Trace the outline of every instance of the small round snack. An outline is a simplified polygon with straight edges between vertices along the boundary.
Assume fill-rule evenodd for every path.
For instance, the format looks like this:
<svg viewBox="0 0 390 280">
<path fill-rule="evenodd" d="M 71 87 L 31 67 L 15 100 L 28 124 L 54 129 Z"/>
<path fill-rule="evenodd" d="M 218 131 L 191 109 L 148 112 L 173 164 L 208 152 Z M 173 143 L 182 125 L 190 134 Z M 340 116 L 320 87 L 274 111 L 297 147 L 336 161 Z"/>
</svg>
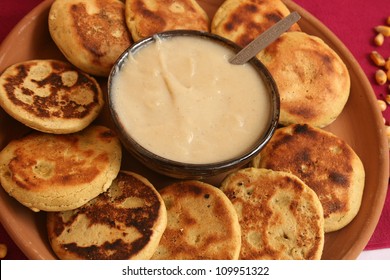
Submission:
<svg viewBox="0 0 390 280">
<path fill-rule="evenodd" d="M 294 175 L 286 172 L 279 172 L 265 169 L 245 168 L 232 173 L 224 179 L 221 185 L 221 189 L 232 202 L 237 212 L 241 228 L 242 240 L 240 259 L 247 260 L 262 259 L 287 260 L 291 259 L 298 260 L 313 260 L 321 258 L 324 244 L 324 223 L 322 206 L 316 194 L 304 182 Z"/>
<path fill-rule="evenodd" d="M 56 254 L 60 259 L 89 260 L 121 260 L 150 259 L 154 252 L 166 227 L 167 219 L 166 209 L 163 200 L 155 188 L 147 179 L 136 173 L 125 171 L 120 171 L 117 177 L 112 183 L 108 190 L 79 208 L 74 210 L 48 213 L 47 218 L 47 227 L 50 244 Z"/>
<path fill-rule="evenodd" d="M 301 32 L 285 32 L 275 41 L 256 56 L 268 69 L 271 73 L 278 87 L 280 96 L 280 117 L 279 122 L 284 126 L 297 123 L 306 123 L 321 128 L 326 126 L 333 122 L 341 113 L 349 97 L 350 91 L 350 78 L 348 70 L 345 64 L 335 51 L 330 48 L 323 40 L 318 37 Z"/>
<path fill-rule="evenodd" d="M 35 131 L 28 135 L 10 142 L 0 153 L 0 183 L 6 192 L 24 205 L 34 211 L 59 211 L 75 209 L 107 190 L 119 172 L 122 154 L 121 145 L 115 133 L 111 130 L 102 126 L 90 126 L 84 130 L 73 134 L 60 135 L 43 133 Z"/>
<path fill-rule="evenodd" d="M 0 76 L 0 105 L 7 113 L 20 122 L 33 129 L 48 133 L 61 134 L 71 133 L 79 131 L 83 129 L 93 122 L 102 110 L 104 103 L 103 94 L 100 86 L 94 78 L 76 68 L 68 62 L 56 60 L 29 60 L 9 66 Z"/>
<path fill-rule="evenodd" d="M 233 206 L 224 193 L 217 188 L 204 182 L 192 180 L 174 183 L 163 188 L 160 193 L 166 205 L 168 218 L 167 227 L 162 237 L 159 245 L 152 259 L 167 260 L 177 259 L 186 260 L 207 260 L 211 259 L 218 260 L 228 260 L 237 259 L 239 254 L 241 243 L 241 235 L 237 215 Z"/>
<path fill-rule="evenodd" d="M 55 0 L 53 3 L 49 12 L 48 23 L 50 34 L 54 42 L 67 59 L 77 67 L 90 74 L 104 77 L 108 76 L 115 62 L 122 52 L 126 50 L 132 43 L 132 39 L 125 22 L 125 4 L 119 0 Z"/>
<path fill-rule="evenodd" d="M 280 0 L 265 1 L 253 0 L 225 0 L 215 13 L 211 23 L 211 32 L 231 40 L 242 47 L 247 45 L 262 33 L 284 17 L 288 16 L 290 12 L 286 5 Z M 300 26 L 296 23 L 290 27 L 289 31 L 300 31 Z"/>
<path fill-rule="evenodd" d="M 273 137 L 267 145 L 253 161 L 253 166 L 261 168 L 290 172 L 297 176 L 316 192 L 323 206 L 325 222 L 325 232 L 335 231 L 342 228 L 351 222 L 358 212 L 361 204 L 365 180 L 365 170 L 362 162 L 358 156 L 346 142 L 330 132 L 305 124 L 297 124 L 286 127 L 277 129 Z"/>
<path fill-rule="evenodd" d="M 142 39 L 163 31 L 185 29 L 205 31 L 209 31 L 209 19 L 207 14 L 199 4 L 194 0 L 178 0 L 174 1 L 170 0 L 127 0 L 125 4 L 126 6 L 126 23 L 134 41 L 138 41 Z"/>
</svg>

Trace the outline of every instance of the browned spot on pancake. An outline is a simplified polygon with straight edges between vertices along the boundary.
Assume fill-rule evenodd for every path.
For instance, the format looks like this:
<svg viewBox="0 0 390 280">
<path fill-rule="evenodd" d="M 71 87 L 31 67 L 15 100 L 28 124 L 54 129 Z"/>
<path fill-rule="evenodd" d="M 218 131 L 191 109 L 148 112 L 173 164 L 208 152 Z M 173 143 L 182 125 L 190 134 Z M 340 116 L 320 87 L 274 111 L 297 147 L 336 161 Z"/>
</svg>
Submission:
<svg viewBox="0 0 390 280">
<path fill-rule="evenodd" d="M 6 82 L 4 85 L 8 98 L 12 103 L 26 111 L 38 117 L 43 118 L 57 117 L 66 119 L 79 118 L 83 118 L 88 115 L 95 107 L 99 106 L 99 89 L 95 83 L 87 76 L 69 64 L 55 61 L 51 61 L 52 72 L 42 80 L 36 80 L 29 76 L 32 67 L 37 66 L 37 63 L 25 63 L 17 66 L 15 74 L 6 78 Z M 83 104 L 76 103 L 74 100 L 70 100 L 70 95 L 65 94 L 61 94 L 61 91 L 77 95 L 81 95 L 83 91 L 94 97 L 89 103 Z M 63 83 L 61 75 L 66 72 L 74 72 L 78 77 L 75 83 L 71 87 Z M 38 89 L 43 89 L 50 94 L 43 96 L 35 95 L 34 91 L 26 87 L 24 84 L 29 78 L 31 82 Z M 31 104 L 24 103 L 17 95 L 17 90 L 20 90 L 24 95 L 31 96 L 32 100 Z"/>
<path fill-rule="evenodd" d="M 98 136 L 100 140 L 100 141 L 109 143 L 109 142 L 113 141 L 113 139 L 117 137 L 116 133 L 112 130 L 104 130 L 106 131 L 102 131 Z"/>
<path fill-rule="evenodd" d="M 56 217 L 54 228 L 54 232 L 56 236 L 60 236 L 66 227 L 70 227 L 79 215 L 85 215 L 89 221 L 90 226 L 98 224 L 113 228 L 120 230 L 126 227 L 134 227 L 142 236 L 130 244 L 118 239 L 113 242 L 106 242 L 99 246 L 93 245 L 86 247 L 81 247 L 74 243 L 62 244 L 63 249 L 73 253 L 84 259 L 128 259 L 143 249 L 150 240 L 153 231 L 152 229 L 159 214 L 161 204 L 156 195 L 151 188 L 132 176 L 120 172 L 116 180 L 121 192 L 119 195 L 113 195 L 108 191 L 102 194 L 90 204 L 88 204 L 74 211 L 72 216 L 65 222 L 60 218 Z M 130 197 L 138 197 L 144 199 L 144 206 L 133 208 L 115 207 Z M 107 254 L 108 250 L 111 253 Z"/>
<path fill-rule="evenodd" d="M 329 218 L 332 214 L 340 212 L 344 213 L 350 210 L 349 205 L 346 203 L 348 199 L 348 195 L 345 193 L 338 192 L 340 193 L 336 196 L 337 195 L 330 195 L 326 196 L 325 194 L 320 193 L 319 196 L 321 203 L 323 206 L 324 212 L 324 216 L 325 218 Z"/>
<path fill-rule="evenodd" d="M 145 4 L 144 1 L 133 1 L 134 3 L 132 7 L 134 14 L 138 15 L 142 15 L 143 21 L 140 27 L 141 30 L 145 30 L 148 32 L 143 32 L 142 36 L 147 36 L 156 33 L 161 29 L 165 29 L 165 28 L 167 24 L 164 15 L 157 13 L 148 9 Z"/>
<path fill-rule="evenodd" d="M 237 15 L 236 14 L 232 14 L 230 18 L 231 18 L 231 20 L 225 23 L 224 27 L 225 31 L 229 32 L 234 30 L 236 27 L 236 25 L 238 25 L 242 23 L 242 19 Z"/>
<path fill-rule="evenodd" d="M 307 136 L 312 138 L 318 136 L 316 135 L 319 135 L 312 130 L 308 128 L 310 127 L 306 124 L 301 124 L 303 125 L 298 125 L 294 127 L 293 132 L 293 133 L 298 134 L 302 134 L 307 135 Z"/>
<path fill-rule="evenodd" d="M 73 19 L 73 27 L 76 31 L 81 44 L 86 49 L 90 51 L 94 55 L 93 59 L 93 63 L 101 65 L 100 58 L 107 55 L 112 47 L 116 45 L 123 45 L 123 42 L 127 41 L 129 46 L 131 43 L 131 39 L 125 24 L 124 13 L 124 8 L 122 3 L 112 3 L 108 5 L 107 1 L 95 0 L 94 3 L 99 12 L 93 14 L 89 14 L 84 3 L 75 4 L 71 5 L 69 11 Z M 111 35 L 110 31 L 114 30 L 123 35 L 118 37 Z"/>
<path fill-rule="evenodd" d="M 319 112 L 312 107 L 306 106 L 302 106 L 302 104 L 298 104 L 294 105 L 290 104 L 289 108 L 286 108 L 286 109 L 291 115 L 298 116 L 302 118 L 302 120 L 307 120 L 305 121 L 309 122 L 313 119 L 314 119 L 320 115 L 320 112 Z"/>
<path fill-rule="evenodd" d="M 59 236 L 65 229 L 65 227 L 69 225 L 69 222 L 64 222 L 61 216 L 59 215 L 51 215 L 51 217 L 53 220 L 53 228 L 52 226 L 54 236 L 50 236 L 52 239 Z M 75 211 L 77 211 L 76 209 Z"/>
<path fill-rule="evenodd" d="M 273 13 L 269 13 L 264 16 L 271 22 L 274 22 L 275 23 L 279 21 L 283 18 L 283 15 L 281 13 L 277 12 Z"/>
<path fill-rule="evenodd" d="M 348 178 L 346 176 L 338 172 L 334 172 L 330 171 L 329 178 L 331 181 L 339 186 L 349 187 L 348 186 L 349 181 Z"/>
</svg>

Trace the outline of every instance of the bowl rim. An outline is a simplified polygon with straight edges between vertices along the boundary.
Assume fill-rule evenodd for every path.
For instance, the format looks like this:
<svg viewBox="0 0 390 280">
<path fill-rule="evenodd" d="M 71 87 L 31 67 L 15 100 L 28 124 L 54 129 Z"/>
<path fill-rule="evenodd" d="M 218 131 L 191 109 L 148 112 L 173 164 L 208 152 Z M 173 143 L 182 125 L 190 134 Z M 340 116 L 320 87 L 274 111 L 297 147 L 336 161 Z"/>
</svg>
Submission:
<svg viewBox="0 0 390 280">
<path fill-rule="evenodd" d="M 248 61 L 254 68 L 261 77 L 269 90 L 271 110 L 269 116 L 268 125 L 263 133 L 260 134 L 255 143 L 242 154 L 226 160 L 208 163 L 190 163 L 173 160 L 163 157 L 152 152 L 145 148 L 132 138 L 130 134 L 126 132 L 114 108 L 114 104 L 112 96 L 112 87 L 114 76 L 120 71 L 122 66 L 127 60 L 130 54 L 133 54 L 150 44 L 154 43 L 158 38 L 167 39 L 177 37 L 194 37 L 213 41 L 232 50 L 237 54 L 242 48 L 231 40 L 206 31 L 188 30 L 182 30 L 173 30 L 161 32 L 145 38 L 135 43 L 124 51 L 117 59 L 109 74 L 107 87 L 108 91 L 108 106 L 115 126 L 120 132 L 118 133 L 122 143 L 125 147 L 135 158 L 148 167 L 155 171 L 171 177 L 180 178 L 197 179 L 217 175 L 248 163 L 252 158 L 260 152 L 269 141 L 274 133 L 279 123 L 280 107 L 280 97 L 277 85 L 271 73 L 261 61 L 255 57 Z"/>
</svg>

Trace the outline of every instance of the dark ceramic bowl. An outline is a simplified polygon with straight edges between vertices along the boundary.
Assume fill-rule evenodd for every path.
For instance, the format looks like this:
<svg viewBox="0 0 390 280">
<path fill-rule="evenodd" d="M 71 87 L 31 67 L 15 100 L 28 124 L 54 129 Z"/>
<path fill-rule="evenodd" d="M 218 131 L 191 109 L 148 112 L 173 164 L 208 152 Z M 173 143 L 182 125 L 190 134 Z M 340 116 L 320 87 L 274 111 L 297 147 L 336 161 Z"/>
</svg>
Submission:
<svg viewBox="0 0 390 280">
<path fill-rule="evenodd" d="M 176 178 L 185 179 L 199 179 L 219 175 L 236 169 L 248 163 L 254 156 L 258 154 L 271 138 L 278 124 L 280 102 L 277 87 L 274 80 L 269 72 L 263 64 L 256 58 L 251 59 L 249 62 L 256 70 L 260 79 L 264 81 L 268 90 L 270 104 L 269 102 L 270 113 L 268 117 L 268 124 L 264 133 L 259 136 L 255 144 L 244 153 L 231 159 L 212 163 L 198 164 L 179 162 L 164 158 L 151 152 L 143 147 L 141 143 L 137 143 L 125 129 L 123 124 L 127 121 L 120 118 L 117 113 L 113 104 L 113 97 L 112 82 L 115 75 L 120 71 L 122 66 L 127 60 L 129 54 L 133 54 L 149 44 L 154 43 L 156 36 L 161 39 L 167 39 L 178 36 L 183 36 L 196 37 L 214 42 L 227 48 L 236 53 L 242 49 L 232 42 L 221 37 L 207 32 L 183 30 L 181 30 L 163 32 L 140 41 L 129 48 L 119 57 L 110 74 L 108 82 L 108 100 L 110 111 L 117 128 L 121 140 L 125 148 L 137 159 L 142 163 L 151 169 L 161 174 Z"/>
</svg>

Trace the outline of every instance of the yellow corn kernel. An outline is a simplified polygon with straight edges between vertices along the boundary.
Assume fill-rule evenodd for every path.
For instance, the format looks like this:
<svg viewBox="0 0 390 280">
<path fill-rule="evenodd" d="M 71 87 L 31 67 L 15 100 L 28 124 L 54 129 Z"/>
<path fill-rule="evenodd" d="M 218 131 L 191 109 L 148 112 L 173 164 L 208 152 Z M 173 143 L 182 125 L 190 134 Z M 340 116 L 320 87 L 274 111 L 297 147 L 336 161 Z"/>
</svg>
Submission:
<svg viewBox="0 0 390 280">
<path fill-rule="evenodd" d="M 390 105 L 390 94 L 386 94 L 386 95 L 385 99 L 386 103 Z"/>
<path fill-rule="evenodd" d="M 375 65 L 380 66 L 384 66 L 386 62 L 382 55 L 378 52 L 377 51 L 373 51 L 370 53 L 370 57 L 372 61 L 373 61 Z"/>
<path fill-rule="evenodd" d="M 384 42 L 384 35 L 382 33 L 378 33 L 374 38 L 374 41 L 375 45 L 380 46 L 382 46 Z"/>
<path fill-rule="evenodd" d="M 4 244 L 0 244 L 0 259 L 6 258 L 5 257 L 7 254 L 7 246 Z"/>
<path fill-rule="evenodd" d="M 390 82 L 390 70 L 387 70 L 386 74 L 387 76 L 387 80 L 389 80 Z"/>
<path fill-rule="evenodd" d="M 390 58 L 388 58 L 385 63 L 384 67 L 386 70 L 390 70 Z"/>
<path fill-rule="evenodd" d="M 380 69 L 378 69 L 375 74 L 375 78 L 377 83 L 380 85 L 384 85 L 385 84 L 387 80 L 387 76 L 384 70 Z"/>
<path fill-rule="evenodd" d="M 374 28 L 376 32 L 383 34 L 383 36 L 388 37 L 390 36 L 390 26 L 380 25 Z"/>
<path fill-rule="evenodd" d="M 390 126 L 386 125 L 385 126 L 385 131 L 388 141 L 388 145 L 390 150 Z"/>
<path fill-rule="evenodd" d="M 381 111 L 384 112 L 386 110 L 387 106 L 388 105 L 384 102 L 386 101 L 380 100 L 378 100 L 378 105 Z"/>
</svg>

